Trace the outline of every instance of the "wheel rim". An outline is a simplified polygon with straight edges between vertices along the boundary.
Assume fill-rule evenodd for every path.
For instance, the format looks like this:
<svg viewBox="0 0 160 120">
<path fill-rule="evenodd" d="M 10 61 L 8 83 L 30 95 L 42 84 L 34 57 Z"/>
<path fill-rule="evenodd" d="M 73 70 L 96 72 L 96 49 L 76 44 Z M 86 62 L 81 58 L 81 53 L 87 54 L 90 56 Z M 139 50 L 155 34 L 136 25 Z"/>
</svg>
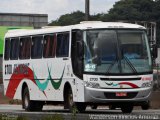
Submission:
<svg viewBox="0 0 160 120">
<path fill-rule="evenodd" d="M 72 106 L 73 106 L 73 95 L 71 91 L 70 90 L 69 96 L 68 100 L 69 98 L 69 105 Z"/>
<path fill-rule="evenodd" d="M 25 94 L 24 99 L 25 108 L 26 107 L 28 107 L 29 103 L 29 99 L 27 95 L 28 94 Z"/>
</svg>

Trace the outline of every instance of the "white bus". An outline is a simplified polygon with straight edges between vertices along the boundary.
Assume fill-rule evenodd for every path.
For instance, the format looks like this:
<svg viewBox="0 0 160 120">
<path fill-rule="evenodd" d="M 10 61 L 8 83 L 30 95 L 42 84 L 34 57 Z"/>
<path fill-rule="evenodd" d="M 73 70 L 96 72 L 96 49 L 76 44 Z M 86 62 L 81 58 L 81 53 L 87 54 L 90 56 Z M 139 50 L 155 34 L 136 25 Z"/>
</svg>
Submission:
<svg viewBox="0 0 160 120">
<path fill-rule="evenodd" d="M 81 22 L 80 24 L 68 26 L 60 27 L 46 28 L 34 30 L 13 30 L 8 32 L 5 36 L 3 67 L 3 74 L 4 92 L 9 98 L 22 100 L 22 107 L 27 111 L 40 111 L 45 103 L 63 103 L 65 109 L 73 110 L 75 106 L 79 112 L 85 111 L 87 105 L 91 105 L 94 109 L 99 105 L 108 105 L 115 108 L 121 108 L 123 113 L 128 113 L 132 112 L 134 106 L 142 106 L 143 109 L 148 109 L 149 105 L 149 100 L 152 89 L 153 74 L 151 54 L 145 28 L 141 26 L 133 24 L 123 23 L 101 22 Z"/>
</svg>

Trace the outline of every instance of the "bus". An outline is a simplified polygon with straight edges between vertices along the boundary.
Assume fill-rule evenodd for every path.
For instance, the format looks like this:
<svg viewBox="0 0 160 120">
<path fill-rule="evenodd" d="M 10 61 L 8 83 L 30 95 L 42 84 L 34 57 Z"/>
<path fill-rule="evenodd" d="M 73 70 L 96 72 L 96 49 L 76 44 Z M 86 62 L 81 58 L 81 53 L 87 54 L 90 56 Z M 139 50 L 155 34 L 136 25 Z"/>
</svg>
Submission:
<svg viewBox="0 0 160 120">
<path fill-rule="evenodd" d="M 67 26 L 48 27 L 40 29 L 30 30 L 14 30 L 8 31 L 5 36 L 3 63 L 3 72 L 4 94 L 11 99 L 15 99 L 22 100 L 22 107 L 27 111 L 41 111 L 43 107 L 46 103 L 58 104 L 62 103 L 64 105 L 64 109 L 68 109 L 72 112 L 75 108 L 80 112 L 84 112 L 87 106 L 92 106 L 93 109 L 100 105 L 106 105 L 111 107 L 109 108 L 120 108 L 123 113 L 131 113 L 134 106 L 140 106 L 144 109 L 148 109 L 149 107 L 150 96 L 152 91 L 153 81 L 152 58 L 149 44 L 145 27 L 139 25 L 126 23 L 112 22 L 89 21 L 87 22 L 82 22 L 79 24 Z"/>
</svg>

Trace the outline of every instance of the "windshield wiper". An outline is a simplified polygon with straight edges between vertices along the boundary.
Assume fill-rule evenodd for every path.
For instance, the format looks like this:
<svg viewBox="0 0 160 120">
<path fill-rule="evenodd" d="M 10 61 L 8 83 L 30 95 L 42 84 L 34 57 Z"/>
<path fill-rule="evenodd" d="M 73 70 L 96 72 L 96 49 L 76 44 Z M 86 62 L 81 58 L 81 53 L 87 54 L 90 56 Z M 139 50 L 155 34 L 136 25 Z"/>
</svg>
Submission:
<svg viewBox="0 0 160 120">
<path fill-rule="evenodd" d="M 109 67 L 107 70 L 107 75 L 111 70 L 112 68 L 115 64 L 116 62 L 117 64 L 118 60 L 115 60 Z"/>
<path fill-rule="evenodd" d="M 135 73 L 137 73 L 137 71 L 130 61 L 126 56 L 123 56 L 124 59 L 133 71 Z"/>
<path fill-rule="evenodd" d="M 123 57 L 124 59 L 127 63 L 134 73 L 137 73 L 137 70 L 135 68 L 126 56 Z M 107 70 L 107 73 L 109 73 L 114 65 L 119 61 L 117 60 L 115 60 L 109 67 Z"/>
</svg>

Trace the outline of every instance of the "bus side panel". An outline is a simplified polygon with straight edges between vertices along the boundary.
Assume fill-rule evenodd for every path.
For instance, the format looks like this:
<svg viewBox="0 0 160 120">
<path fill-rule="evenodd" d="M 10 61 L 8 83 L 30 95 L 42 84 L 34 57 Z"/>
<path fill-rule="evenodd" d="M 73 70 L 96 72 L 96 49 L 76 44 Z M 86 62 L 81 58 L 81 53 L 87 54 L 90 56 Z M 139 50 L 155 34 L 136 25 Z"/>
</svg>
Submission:
<svg viewBox="0 0 160 120">
<path fill-rule="evenodd" d="M 40 90 L 39 89 L 37 86 L 38 85 L 35 85 L 32 81 L 28 79 L 24 79 L 19 85 L 17 89 L 16 88 L 16 92 L 14 98 L 15 99 L 20 99 L 21 101 L 22 97 L 21 94 L 22 96 L 22 87 L 24 83 L 26 83 L 29 90 L 30 99 L 33 100 L 38 100 L 42 101 L 40 100 L 46 101 L 47 99 L 46 94 L 44 94 L 44 92 Z"/>
<path fill-rule="evenodd" d="M 85 102 L 84 99 L 84 93 L 85 95 L 84 90 L 84 81 L 79 79 L 80 78 L 76 78 L 76 87 L 77 89 L 76 94 L 77 98 L 76 102 Z"/>
<path fill-rule="evenodd" d="M 4 90 L 4 94 L 5 96 L 8 88 L 9 82 L 10 84 L 10 80 L 12 73 L 12 62 L 10 61 L 3 61 L 3 80 Z"/>
<path fill-rule="evenodd" d="M 64 101 L 64 96 L 63 96 L 65 91 L 64 88 L 66 84 L 66 83 L 70 83 L 69 84 L 72 90 L 73 95 L 73 99 L 76 100 L 76 86 L 75 79 L 72 72 L 71 60 L 70 58 L 66 58 L 69 60 L 63 60 L 63 58 L 57 58 L 57 59 L 52 66 L 54 66 L 53 69 L 54 69 L 52 75 L 53 79 L 59 78 L 59 80 L 56 80 L 54 81 L 58 83 L 59 81 L 59 86 L 57 83 L 57 85 L 54 83 L 52 83 L 56 85 L 53 85 L 53 86 L 56 91 L 55 93 L 56 97 L 56 101 Z M 60 82 L 61 79 L 61 84 Z"/>
</svg>

